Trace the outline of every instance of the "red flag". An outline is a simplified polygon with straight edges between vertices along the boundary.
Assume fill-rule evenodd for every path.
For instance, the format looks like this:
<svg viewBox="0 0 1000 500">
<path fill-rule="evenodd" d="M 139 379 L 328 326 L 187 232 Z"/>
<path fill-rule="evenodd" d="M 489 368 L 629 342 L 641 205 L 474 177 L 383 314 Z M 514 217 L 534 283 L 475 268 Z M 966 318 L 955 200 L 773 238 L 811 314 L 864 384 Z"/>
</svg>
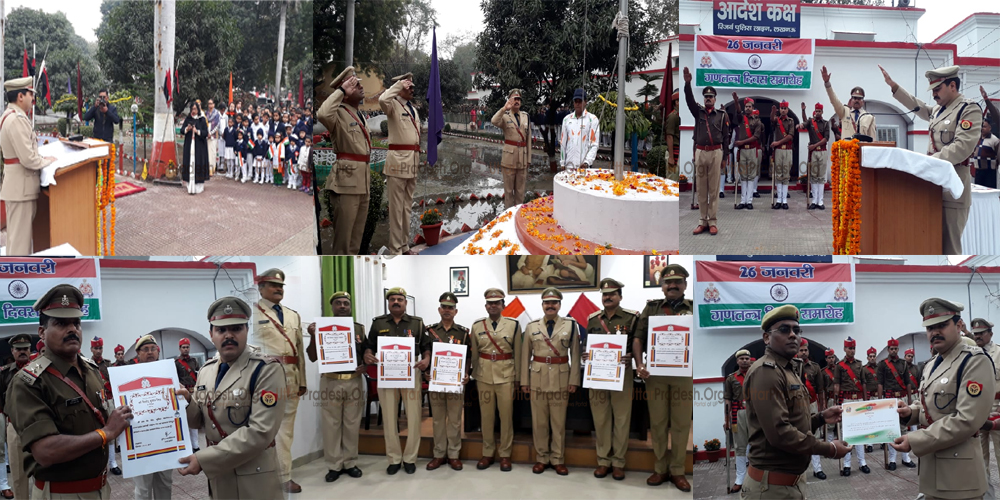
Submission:
<svg viewBox="0 0 1000 500">
<path fill-rule="evenodd" d="M 83 114 L 83 107 L 82 84 L 82 80 L 80 64 L 78 60 L 78 83 L 77 92 L 78 112 L 82 120 Z"/>
<path fill-rule="evenodd" d="M 233 93 L 232 76 L 232 72 L 230 73 L 229 88 L 229 96 L 228 103 L 232 103 L 233 101 Z"/>
<path fill-rule="evenodd" d="M 585 295 L 581 293 L 578 299 L 570 310 L 569 315 L 574 318 L 577 322 L 579 324 L 586 328 L 589 315 L 601 309 L 588 299 Z"/>
<path fill-rule="evenodd" d="M 47 103 L 50 107 L 52 105 L 51 96 L 51 91 L 49 82 L 49 78 L 47 72 L 47 68 L 44 68 L 41 78 L 41 91 L 40 93 L 44 95 Z"/>
<path fill-rule="evenodd" d="M 28 59 L 27 53 L 25 47 L 23 54 L 23 68 L 22 77 L 26 77 L 29 76 Z"/>
<path fill-rule="evenodd" d="M 300 69 L 300 78 L 298 94 L 298 104 L 299 108 L 304 108 L 303 85 L 303 74 Z"/>
<path fill-rule="evenodd" d="M 672 59 L 672 45 L 668 45 L 668 55 L 667 62 L 664 73 L 663 82 L 660 95 L 661 113 L 661 123 L 665 123 L 665 117 L 673 112 L 673 101 L 671 98 L 673 91 L 672 72 L 673 74 Z"/>
<path fill-rule="evenodd" d="M 169 105 L 172 99 L 171 80 L 171 73 L 169 70 L 166 72 L 165 79 L 163 89 L 166 101 Z"/>
<path fill-rule="evenodd" d="M 173 83 L 175 95 L 179 97 L 180 96 L 179 85 L 179 76 L 177 71 L 175 68 L 174 73 L 174 79 Z"/>
</svg>

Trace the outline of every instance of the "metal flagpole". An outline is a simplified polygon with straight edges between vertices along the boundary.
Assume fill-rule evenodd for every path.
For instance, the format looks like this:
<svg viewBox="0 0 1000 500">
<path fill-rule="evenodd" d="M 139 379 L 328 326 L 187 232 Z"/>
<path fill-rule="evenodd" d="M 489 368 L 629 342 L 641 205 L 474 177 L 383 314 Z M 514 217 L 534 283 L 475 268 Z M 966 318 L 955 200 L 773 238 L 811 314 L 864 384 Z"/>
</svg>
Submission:
<svg viewBox="0 0 1000 500">
<path fill-rule="evenodd" d="M 617 109 L 615 126 L 616 133 L 613 154 L 613 163 L 616 180 L 623 180 L 623 174 L 625 125 L 625 74 L 628 45 L 628 38 L 627 29 L 623 31 L 619 25 L 618 37 L 619 47 L 618 54 Z M 628 9 L 628 0 L 620 0 L 620 22 L 627 23 Z"/>
</svg>

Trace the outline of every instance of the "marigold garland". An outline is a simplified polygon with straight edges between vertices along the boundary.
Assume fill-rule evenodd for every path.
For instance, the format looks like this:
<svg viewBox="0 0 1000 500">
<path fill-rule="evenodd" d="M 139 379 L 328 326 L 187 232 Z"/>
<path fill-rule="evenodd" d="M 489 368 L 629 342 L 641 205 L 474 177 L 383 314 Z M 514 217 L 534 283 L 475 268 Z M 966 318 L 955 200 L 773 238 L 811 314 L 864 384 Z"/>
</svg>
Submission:
<svg viewBox="0 0 1000 500">
<path fill-rule="evenodd" d="M 831 148 L 832 221 L 833 241 L 833 253 L 840 255 L 855 255 L 860 253 L 861 227 L 861 196 L 860 145 L 857 139 L 836 141 Z"/>
<path fill-rule="evenodd" d="M 116 150 L 115 145 L 111 143 L 109 158 L 98 161 L 98 176 L 96 188 L 97 209 L 98 215 L 97 219 L 98 247 L 99 255 L 115 256 L 116 228 L 116 208 L 115 204 L 116 198 L 115 190 L 116 184 Z"/>
</svg>

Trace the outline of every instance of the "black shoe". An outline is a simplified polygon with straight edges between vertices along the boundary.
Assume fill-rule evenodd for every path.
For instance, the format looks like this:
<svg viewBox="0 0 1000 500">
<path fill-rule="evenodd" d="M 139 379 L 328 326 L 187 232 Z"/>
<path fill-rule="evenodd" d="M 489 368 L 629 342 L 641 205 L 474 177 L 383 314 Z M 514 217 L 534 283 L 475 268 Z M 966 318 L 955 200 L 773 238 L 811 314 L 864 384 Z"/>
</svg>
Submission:
<svg viewBox="0 0 1000 500">
<path fill-rule="evenodd" d="M 817 205 L 817 208 L 820 210 L 825 210 L 825 206 L 823 205 Z"/>
<path fill-rule="evenodd" d="M 746 205 L 746 209 L 751 210 L 755 209 L 754 208 L 752 203 L 750 203 Z"/>
<path fill-rule="evenodd" d="M 886 469 L 892 471 L 896 470 L 897 466 L 897 464 L 893 462 L 894 463 L 889 463 L 886 467 Z"/>
<path fill-rule="evenodd" d="M 193 448 L 193 452 L 196 453 L 200 451 L 200 448 Z"/>
<path fill-rule="evenodd" d="M 358 478 L 362 477 L 363 473 L 357 466 L 348 469 L 344 469 L 340 472 L 344 473 L 353 478 Z"/>
<path fill-rule="evenodd" d="M 341 473 L 341 471 L 328 470 L 328 472 L 325 476 L 325 481 L 329 483 L 329 482 L 333 482 L 337 480 L 339 477 Z"/>
<path fill-rule="evenodd" d="M 849 467 L 844 467 L 840 473 L 841 476 L 850 476 L 850 474 L 851 472 Z"/>
<path fill-rule="evenodd" d="M 773 204 L 772 204 L 771 208 L 775 210 L 780 209 L 781 205 L 780 203 L 775 203 Z"/>
<path fill-rule="evenodd" d="M 401 468 L 401 464 L 392 464 L 387 467 L 387 474 L 392 475 L 396 474 L 400 469 Z"/>
<path fill-rule="evenodd" d="M 808 210 L 812 210 L 816 209 L 816 204 L 812 203 L 813 204 L 809 204 L 807 208 Z"/>
<path fill-rule="evenodd" d="M 738 204 L 737 204 L 735 208 L 737 210 L 741 210 L 746 208 L 746 205 L 742 203 Z"/>
<path fill-rule="evenodd" d="M 872 445 L 865 445 L 865 452 L 868 453 L 874 452 L 873 451 L 874 449 Z"/>
<path fill-rule="evenodd" d="M 867 465 L 864 465 L 860 467 L 860 471 L 866 474 L 868 474 L 872 471 L 871 470 Z"/>
<path fill-rule="evenodd" d="M 754 192 L 752 196 L 754 198 L 760 198 L 760 196 L 758 192 Z"/>
<path fill-rule="evenodd" d="M 826 480 L 827 478 L 826 474 L 823 471 L 813 472 L 813 476 L 821 480 Z"/>
<path fill-rule="evenodd" d="M 787 203 L 782 203 L 781 209 L 787 210 L 789 208 Z"/>
<path fill-rule="evenodd" d="M 413 463 L 405 463 L 404 461 L 403 465 L 404 469 L 407 474 L 414 474 L 416 469 L 415 464 Z"/>
<path fill-rule="evenodd" d="M 117 475 L 122 475 L 122 470 L 119 468 L 121 467 L 115 467 L 111 469 L 112 474 Z"/>
<path fill-rule="evenodd" d="M 905 467 L 910 468 L 915 468 L 918 466 L 915 464 L 916 463 L 903 461 L 902 463 Z"/>
<path fill-rule="evenodd" d="M 720 192 L 719 194 L 719 198 L 725 198 L 725 196 L 724 192 Z"/>
</svg>

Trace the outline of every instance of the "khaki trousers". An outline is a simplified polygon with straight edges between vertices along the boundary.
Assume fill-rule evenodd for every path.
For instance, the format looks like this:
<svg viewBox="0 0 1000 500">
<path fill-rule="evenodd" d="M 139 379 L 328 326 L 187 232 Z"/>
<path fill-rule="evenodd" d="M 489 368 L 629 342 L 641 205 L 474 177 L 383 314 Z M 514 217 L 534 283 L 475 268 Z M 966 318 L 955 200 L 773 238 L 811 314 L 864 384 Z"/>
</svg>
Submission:
<svg viewBox="0 0 1000 500">
<path fill-rule="evenodd" d="M 410 237 L 409 232 L 413 198 L 416 184 L 416 178 L 403 179 L 396 177 L 387 176 L 388 209 L 389 213 L 390 254 L 402 254 L 409 250 Z"/>
<path fill-rule="evenodd" d="M 739 174 L 741 179 L 745 180 L 749 180 L 759 176 L 759 170 L 761 151 L 760 149 L 755 148 L 751 149 L 738 149 L 739 167 Z"/>
<path fill-rule="evenodd" d="M 523 168 L 502 168 L 503 181 L 504 185 L 504 205 L 505 209 L 524 203 L 526 184 L 527 167 Z"/>
<path fill-rule="evenodd" d="M 210 175 L 215 175 L 217 157 L 218 139 L 214 139 L 210 137 L 207 142 L 208 148 L 208 155 L 210 171 Z"/>
<path fill-rule="evenodd" d="M 512 450 L 513 430 L 513 424 L 512 420 L 514 383 L 510 382 L 497 384 L 488 384 L 477 381 L 481 414 L 481 427 L 483 439 L 483 457 L 493 457 L 496 450 L 496 438 L 494 433 L 495 411 L 499 408 L 501 426 L 499 453 L 500 458 L 510 458 Z"/>
<path fill-rule="evenodd" d="M 383 415 L 384 436 L 387 456 L 390 465 L 397 464 L 401 462 L 415 463 L 417 459 L 421 435 L 422 401 L 419 374 L 415 379 L 415 389 L 384 389 L 380 388 L 377 390 Z M 398 406 L 401 399 L 404 405 L 407 421 L 407 441 L 405 450 L 401 449 L 400 439 L 398 432 Z"/>
<path fill-rule="evenodd" d="M 23 456 L 23 452 L 20 439 L 14 429 L 12 424 L 8 422 L 6 428 L 8 451 L 8 462 L 10 466 L 10 472 L 8 476 L 8 483 L 12 488 L 17 499 L 28 498 L 29 491 L 35 489 L 31 485 L 24 469 Z"/>
<path fill-rule="evenodd" d="M 630 369 L 623 382 L 623 391 L 597 390 L 593 389 L 589 390 L 589 397 L 595 429 L 596 451 L 599 466 L 625 467 L 625 457 L 628 447 L 629 431 L 631 418 L 633 387 L 634 383 Z"/>
<path fill-rule="evenodd" d="M 331 193 L 331 209 L 333 233 L 333 255 L 355 255 L 359 253 L 368 213 L 370 197 L 368 193 L 355 195 Z"/>
<path fill-rule="evenodd" d="M 736 430 L 734 434 L 735 454 L 737 456 L 746 456 L 748 442 L 749 440 L 749 433 L 746 413 L 746 409 L 741 409 L 737 411 L 737 419 Z"/>
<path fill-rule="evenodd" d="M 684 475 L 687 448 L 693 417 L 693 379 L 689 377 L 650 376 L 646 381 L 647 399 L 650 416 L 650 423 L 655 461 L 654 471 L 659 474 Z M 668 433 L 671 445 L 668 453 Z"/>
<path fill-rule="evenodd" d="M 352 379 L 340 380 L 321 375 L 320 380 L 322 415 L 322 428 L 325 462 L 329 470 L 338 471 L 355 467 L 357 460 L 360 425 L 363 414 L 364 399 L 364 378 L 360 376 Z"/>
<path fill-rule="evenodd" d="M 722 157 L 722 149 L 712 151 L 695 150 L 696 185 L 700 215 L 700 226 L 715 226 L 718 207 L 718 190 Z"/>
<path fill-rule="evenodd" d="M 774 162 L 772 175 L 776 184 L 787 184 L 789 181 L 792 164 L 793 155 L 791 149 L 779 149 L 774 151 Z"/>
<path fill-rule="evenodd" d="M 33 222 L 36 212 L 36 200 L 20 202 L 5 201 L 7 213 L 7 235 L 6 256 L 26 256 L 32 254 L 32 230 Z"/>
<path fill-rule="evenodd" d="M 956 255 L 961 254 L 962 250 L 961 237 L 968 219 L 970 208 L 955 208 L 944 206 L 943 211 L 942 244 L 942 255 Z M 8 222 L 8 235 L 10 235 L 10 227 Z"/>
<path fill-rule="evenodd" d="M 745 500 L 770 499 L 806 499 L 806 481 L 803 473 L 798 483 L 792 486 L 781 486 L 771 485 L 754 480 L 749 474 L 746 477 L 741 490 L 741 499 Z M 765 481 L 769 478 L 766 470 L 762 479 Z"/>
<path fill-rule="evenodd" d="M 533 440 L 537 456 L 536 461 L 545 464 L 559 465 L 564 463 L 565 425 L 569 395 L 568 391 L 545 392 L 532 389 L 530 402 L 531 406 L 533 430 Z"/>
<path fill-rule="evenodd" d="M 93 492 L 74 494 L 67 494 L 49 493 L 49 483 L 46 481 L 44 489 L 39 489 L 33 483 L 30 490 L 32 500 L 109 500 L 111 497 L 111 492 L 110 483 L 105 484 L 101 489 Z M 15 493 L 15 499 L 29 498 L 27 496 L 21 497 Z"/>
<path fill-rule="evenodd" d="M 809 156 L 808 173 L 808 184 L 821 183 L 825 183 L 826 173 L 826 159 L 828 156 L 829 152 L 817 150 L 812 152 Z"/>
<path fill-rule="evenodd" d="M 459 459 L 461 447 L 461 427 L 464 398 L 462 393 L 429 392 L 430 405 L 432 410 L 433 420 L 433 454 L 435 458 L 444 458 L 446 454 L 448 459 Z"/>
<path fill-rule="evenodd" d="M 135 487 L 134 494 L 136 500 L 162 500 L 171 498 L 172 482 L 172 478 L 173 468 L 169 470 L 133 477 Z"/>
<path fill-rule="evenodd" d="M 289 391 L 286 403 L 284 416 L 275 439 L 279 481 L 283 484 L 291 479 L 291 447 L 293 440 L 295 419 L 300 399 L 297 395 L 297 387 L 295 391 Z"/>
</svg>

